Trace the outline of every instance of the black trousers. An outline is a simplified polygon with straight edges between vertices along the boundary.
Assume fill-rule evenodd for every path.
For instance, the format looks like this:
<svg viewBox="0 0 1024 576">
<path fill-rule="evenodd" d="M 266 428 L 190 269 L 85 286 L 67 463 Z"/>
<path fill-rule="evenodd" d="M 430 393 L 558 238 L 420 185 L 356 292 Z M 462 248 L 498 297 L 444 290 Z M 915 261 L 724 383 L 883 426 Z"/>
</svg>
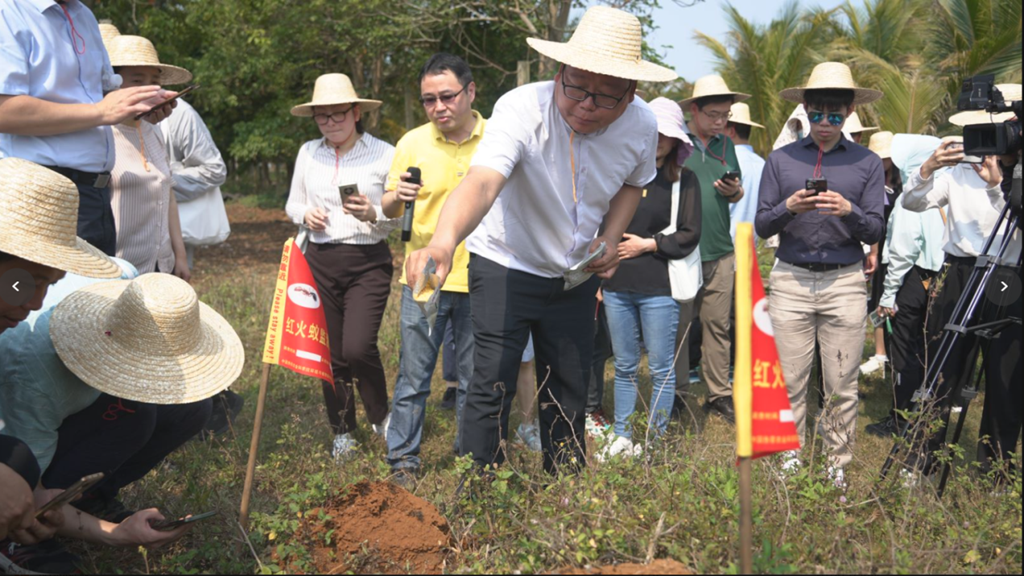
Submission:
<svg viewBox="0 0 1024 576">
<path fill-rule="evenodd" d="M 894 407 L 891 413 L 894 418 L 904 421 L 896 411 L 912 409 L 912 400 L 914 393 L 920 386 L 925 376 L 926 363 L 925 346 L 925 325 L 929 302 L 929 291 L 925 289 L 924 281 L 934 282 L 935 273 L 914 266 L 905 276 L 895 299 L 897 311 L 890 321 L 892 333 L 887 350 L 891 360 L 895 376 L 893 382 L 893 395 Z"/>
<path fill-rule="evenodd" d="M 110 256 L 114 256 L 116 252 L 116 235 L 115 222 L 111 204 L 111 188 L 99 188 L 91 186 L 77 185 L 79 193 L 79 212 L 77 226 L 77 235 Z"/>
<path fill-rule="evenodd" d="M 356 429 L 356 409 L 354 387 L 358 388 L 368 419 L 372 424 L 382 424 L 388 412 L 387 382 L 378 346 L 378 335 L 390 293 L 390 284 L 394 272 L 391 252 L 385 241 L 372 245 L 324 244 L 310 243 L 305 255 L 323 301 L 329 337 L 334 385 L 322 381 L 322 389 L 330 426 L 334 434 L 346 434 Z"/>
<path fill-rule="evenodd" d="M 986 390 L 985 402 L 979 434 L 978 458 L 985 466 L 993 459 L 1007 459 L 1015 452 L 1021 429 L 1021 353 L 1022 327 L 1014 325 L 1004 329 L 987 345 L 981 345 Z M 937 361 L 944 326 L 952 320 L 952 313 L 958 299 L 963 292 L 974 267 L 975 258 L 960 258 L 947 256 L 940 291 L 929 315 L 927 330 L 930 362 Z M 978 337 L 971 334 L 960 337 L 948 355 L 943 369 L 937 394 L 939 414 L 948 425 L 951 405 L 961 399 L 953 397 L 952 391 L 968 369 L 968 355 Z M 1020 318 L 1022 313 L 1021 298 L 1006 306 L 997 306 L 983 297 L 980 313 L 976 312 L 971 325 L 990 322 L 1010 316 Z M 945 428 L 927 440 L 927 450 L 930 454 L 939 448 L 945 438 Z M 1013 269 L 1019 276 L 1019 269 Z"/>
<path fill-rule="evenodd" d="M 585 412 L 593 354 L 595 324 L 593 320 L 599 279 L 595 276 L 568 292 L 564 291 L 562 278 L 550 279 L 510 269 L 474 254 L 470 260 L 469 275 L 475 346 L 473 375 L 468 388 L 462 428 L 461 449 L 463 455 L 472 454 L 477 465 L 500 465 L 505 459 L 504 445 L 507 438 L 521 357 L 531 332 L 536 356 L 540 429 L 545 471 L 575 473 L 585 464 Z"/>
<path fill-rule="evenodd" d="M 66 418 L 58 429 L 58 442 L 55 454 L 42 478 L 42 484 L 47 488 L 65 489 L 84 476 L 103 471 L 107 476 L 89 492 L 88 496 L 107 500 L 115 497 L 120 489 L 142 478 L 168 455 L 202 430 L 210 416 L 212 409 L 212 399 L 181 405 L 156 405 L 118 399 L 103 393 L 97 401 L 83 410 Z"/>
<path fill-rule="evenodd" d="M 613 355 L 604 304 L 600 302 L 597 306 L 597 313 L 595 321 L 595 337 L 592 363 L 588 389 L 586 411 L 589 414 L 601 408 L 603 400 L 605 380 L 605 366 L 607 361 Z"/>
</svg>

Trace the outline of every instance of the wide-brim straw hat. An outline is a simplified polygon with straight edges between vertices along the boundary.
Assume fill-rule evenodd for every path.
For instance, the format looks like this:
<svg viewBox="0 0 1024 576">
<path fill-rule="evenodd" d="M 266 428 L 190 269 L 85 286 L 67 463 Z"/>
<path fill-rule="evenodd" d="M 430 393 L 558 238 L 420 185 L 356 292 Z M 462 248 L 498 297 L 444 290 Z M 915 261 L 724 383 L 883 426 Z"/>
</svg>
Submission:
<svg viewBox="0 0 1024 576">
<path fill-rule="evenodd" d="M 977 110 L 975 111 L 965 111 L 955 114 L 949 118 L 950 123 L 959 126 L 966 126 L 980 124 L 1000 123 L 1005 122 L 1014 118 L 1013 112 L 990 113 L 983 110 Z M 1022 84 L 999 84 L 995 86 L 1001 91 L 1005 102 L 1017 101 L 1022 99 Z"/>
<path fill-rule="evenodd" d="M 694 85 L 694 90 L 691 97 L 680 101 L 679 104 L 684 109 L 689 109 L 690 104 L 701 98 L 720 96 L 722 97 L 729 96 L 733 97 L 734 102 L 739 102 L 749 99 L 751 95 L 732 91 L 722 77 L 717 75 L 708 75 L 698 79 Z"/>
<path fill-rule="evenodd" d="M 97 278 L 120 278 L 121 271 L 117 264 L 101 251 L 77 236 L 79 192 L 75 184 L 65 177 L 47 168 L 23 159 L 9 157 L 0 159 L 0 250 L 25 260 L 83 276 Z"/>
<path fill-rule="evenodd" d="M 149 273 L 132 280 L 105 282 L 85 287 L 66 297 L 54 310 L 50 323 L 50 334 L 55 350 L 68 369 L 90 386 L 118 398 L 156 404 L 182 404 L 200 401 L 213 396 L 230 386 L 240 375 L 244 361 L 244 349 L 239 337 L 223 317 L 198 299 L 196 293 L 188 283 L 170 274 Z"/>
<path fill-rule="evenodd" d="M 634 81 L 667 82 L 677 79 L 678 75 L 670 69 L 641 59 L 642 31 L 640 22 L 635 16 L 624 11 L 604 6 L 596 6 L 587 10 L 569 41 L 564 43 L 534 38 L 527 39 L 528 45 L 541 54 L 563 64 L 590 72 Z"/>
<path fill-rule="evenodd" d="M 161 85 L 172 85 L 188 83 L 194 78 L 189 71 L 180 67 L 161 63 L 155 48 L 149 40 L 140 36 L 120 35 L 113 38 L 106 44 L 112 67 L 151 67 L 159 69 L 160 73 L 159 81 Z"/>
<path fill-rule="evenodd" d="M 680 141 L 677 150 L 677 163 L 681 166 L 692 153 L 694 146 L 689 136 L 683 128 L 684 118 L 682 111 L 677 103 L 667 98 L 659 97 L 651 101 L 648 105 L 654 113 L 657 121 L 658 132 L 667 137 L 676 139 Z"/>
<path fill-rule="evenodd" d="M 893 132 L 885 131 L 873 134 L 870 138 L 868 147 L 871 151 L 876 153 L 881 159 L 891 159 L 892 155 L 892 143 L 894 136 Z"/>
<path fill-rule="evenodd" d="M 358 96 L 350 79 L 347 75 L 339 73 L 329 73 L 318 77 L 315 83 L 312 101 L 291 108 L 291 115 L 302 117 L 313 117 L 313 106 L 326 106 L 346 104 L 359 104 L 361 112 L 367 112 L 379 108 L 382 104 L 380 100 L 364 99 Z"/>
<path fill-rule="evenodd" d="M 861 105 L 871 103 L 883 97 L 883 92 L 877 90 L 859 87 L 854 82 L 851 70 L 847 65 L 836 62 L 825 62 L 815 66 L 806 85 L 801 87 L 788 88 L 780 92 L 780 97 L 791 102 L 804 103 L 804 93 L 808 90 L 852 90 L 854 94 L 853 105 Z"/>
<path fill-rule="evenodd" d="M 765 127 L 751 120 L 750 110 L 748 105 L 744 103 L 734 103 L 731 108 L 731 115 L 728 122 L 742 124 L 749 126 L 763 129 Z"/>
<path fill-rule="evenodd" d="M 105 47 L 109 46 L 111 40 L 121 35 L 119 29 L 112 24 L 105 22 L 99 23 L 99 28 L 102 40 Z"/>
<path fill-rule="evenodd" d="M 864 127 L 857 112 L 855 110 L 848 118 L 844 126 L 844 130 L 849 133 L 852 134 L 871 131 L 875 131 L 881 129 L 878 127 Z"/>
</svg>

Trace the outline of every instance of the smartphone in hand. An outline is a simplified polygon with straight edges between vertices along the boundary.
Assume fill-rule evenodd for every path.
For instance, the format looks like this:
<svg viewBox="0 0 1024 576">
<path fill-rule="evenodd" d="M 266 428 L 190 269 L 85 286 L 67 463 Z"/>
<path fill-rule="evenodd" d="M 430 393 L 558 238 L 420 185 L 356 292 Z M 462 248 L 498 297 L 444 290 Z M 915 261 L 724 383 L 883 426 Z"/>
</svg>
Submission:
<svg viewBox="0 0 1024 576">
<path fill-rule="evenodd" d="M 194 84 L 188 86 L 182 90 L 175 96 L 153 107 L 148 111 L 135 116 L 134 120 L 138 120 L 146 116 L 155 110 L 167 104 L 172 102 L 185 95 L 201 87 L 201 84 Z"/>
<path fill-rule="evenodd" d="M 172 531 L 182 526 L 210 518 L 218 514 L 217 510 L 197 515 L 191 515 L 174 520 L 168 519 L 160 521 L 150 521 L 150 527 L 155 530 L 162 531 Z"/>
<path fill-rule="evenodd" d="M 48 502 L 37 510 L 35 516 L 38 520 L 47 512 L 58 508 L 70 503 L 87 490 L 104 478 L 104 473 L 100 472 L 83 477 L 63 492 Z"/>
<path fill-rule="evenodd" d="M 721 178 L 721 180 L 725 181 L 736 182 L 740 177 L 740 172 L 731 170 L 725 173 Z"/>
<path fill-rule="evenodd" d="M 341 199 L 343 202 L 348 198 L 360 195 L 357 184 L 346 184 L 339 186 L 339 192 Z"/>
<path fill-rule="evenodd" d="M 805 189 L 814 192 L 808 196 L 815 196 L 828 190 L 828 183 L 827 179 L 813 178 L 805 180 Z"/>
</svg>

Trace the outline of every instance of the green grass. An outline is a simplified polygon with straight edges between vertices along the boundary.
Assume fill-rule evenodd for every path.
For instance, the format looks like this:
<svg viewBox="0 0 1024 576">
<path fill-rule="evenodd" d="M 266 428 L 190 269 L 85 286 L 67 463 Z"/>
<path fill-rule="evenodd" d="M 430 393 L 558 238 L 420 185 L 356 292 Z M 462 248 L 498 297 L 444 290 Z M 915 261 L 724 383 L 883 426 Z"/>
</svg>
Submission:
<svg viewBox="0 0 1024 576">
<path fill-rule="evenodd" d="M 453 414 L 437 407 L 444 384 L 437 373 L 426 417 L 423 452 L 425 475 L 415 493 L 438 506 L 452 526 L 455 543 L 447 569 L 452 572 L 546 572 L 564 566 L 674 558 L 700 572 L 737 572 L 738 486 L 732 428 L 717 419 L 701 420 L 701 435 L 676 423 L 663 441 L 649 449 L 651 459 L 591 465 L 581 476 L 552 479 L 543 473 L 539 456 L 517 447 L 493 484 L 473 487 L 474 499 L 455 497 L 455 489 L 468 463 L 452 456 Z M 197 525 L 185 538 L 161 551 L 119 550 L 75 545 L 91 572 L 251 573 L 280 571 L 279 557 L 311 570 L 307 555 L 290 537 L 301 516 L 353 481 L 386 479 L 385 444 L 371 435 L 360 408 L 361 457 L 339 467 L 329 457 L 330 436 L 318 382 L 275 367 L 271 376 L 252 506 L 254 516 L 247 544 L 237 521 L 259 379 L 261 351 L 273 284 L 274 262 L 243 270 L 222 262 L 206 263 L 199 257 L 197 288 L 203 300 L 226 315 L 246 345 L 247 365 L 234 389 L 246 397 L 246 408 L 229 434 L 209 442 L 194 440 L 169 457 L 164 464 L 121 495 L 129 506 L 155 506 L 174 515 L 220 510 L 220 517 Z M 1021 482 L 1018 475 L 1002 492 L 971 463 L 982 401 L 974 403 L 947 495 L 938 501 L 931 483 L 911 491 L 902 488 L 895 475 L 880 483 L 877 472 L 892 443 L 863 434 L 863 426 L 887 413 L 889 393 L 879 379 L 862 381 L 867 398 L 861 403 L 855 459 L 847 474 L 851 489 L 844 497 L 824 479 L 819 438 L 807 439 L 816 462 L 784 482 L 773 472 L 778 463 L 769 458 L 754 463 L 754 504 L 755 569 L 759 572 L 1019 573 L 1021 566 Z M 386 371 L 393 387 L 399 351 L 397 296 L 390 299 L 379 341 Z M 611 363 L 607 364 L 605 406 L 612 408 Z M 649 398 L 650 383 L 645 371 L 640 377 L 641 398 Z M 699 384 L 692 390 L 702 398 L 705 391 Z"/>
</svg>

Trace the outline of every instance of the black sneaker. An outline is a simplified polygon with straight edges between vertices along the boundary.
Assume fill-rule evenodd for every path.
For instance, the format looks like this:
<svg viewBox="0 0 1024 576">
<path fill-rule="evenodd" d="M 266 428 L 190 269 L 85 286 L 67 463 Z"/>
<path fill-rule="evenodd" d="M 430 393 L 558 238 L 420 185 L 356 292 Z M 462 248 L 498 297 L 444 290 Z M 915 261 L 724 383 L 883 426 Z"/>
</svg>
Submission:
<svg viewBox="0 0 1024 576">
<path fill-rule="evenodd" d="M 731 424 L 735 424 L 735 413 L 732 398 L 730 397 L 722 397 L 704 404 L 703 408 L 705 411 L 712 412 L 721 417 Z"/>
<path fill-rule="evenodd" d="M 879 421 L 868 425 L 865 427 L 865 432 L 874 436 L 882 438 L 889 438 L 900 433 L 900 427 L 897 423 L 895 418 L 887 417 Z"/>
<path fill-rule="evenodd" d="M 457 391 L 457 387 L 448 387 L 445 391 L 440 404 L 441 409 L 450 410 L 456 408 Z"/>
<path fill-rule="evenodd" d="M 223 434 L 229 430 L 231 425 L 235 420 L 241 411 L 244 405 L 244 398 L 228 389 L 213 397 L 213 410 L 210 418 L 202 432 L 204 438 Z"/>
<path fill-rule="evenodd" d="M 115 498 L 107 500 L 97 497 L 92 497 L 86 496 L 71 504 L 72 506 L 83 512 L 112 523 L 118 524 L 134 514 L 136 512 L 128 509 L 122 502 Z"/>
<path fill-rule="evenodd" d="M 419 469 L 415 467 L 405 467 L 405 468 L 392 469 L 393 475 L 390 480 L 392 483 L 410 492 L 414 492 L 416 486 Z"/>
<path fill-rule="evenodd" d="M 80 558 L 69 551 L 54 538 L 34 545 L 22 545 L 9 540 L 0 541 L 0 572 L 7 574 L 82 574 L 78 566 Z"/>
</svg>

